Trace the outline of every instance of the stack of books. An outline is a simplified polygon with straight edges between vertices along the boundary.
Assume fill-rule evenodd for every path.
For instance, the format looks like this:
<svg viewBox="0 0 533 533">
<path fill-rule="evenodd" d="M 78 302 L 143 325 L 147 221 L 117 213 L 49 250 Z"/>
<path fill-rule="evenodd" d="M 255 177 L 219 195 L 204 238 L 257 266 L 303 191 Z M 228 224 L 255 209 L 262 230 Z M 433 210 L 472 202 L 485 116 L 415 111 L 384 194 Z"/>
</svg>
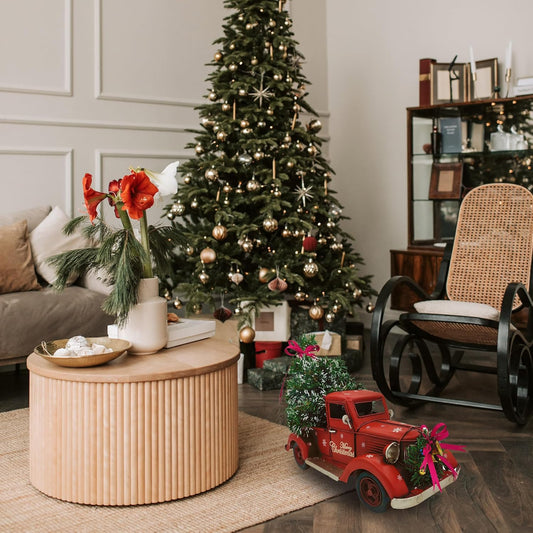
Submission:
<svg viewBox="0 0 533 533">
<path fill-rule="evenodd" d="M 513 92 L 514 96 L 519 96 L 533 94 L 533 76 L 518 78 L 514 87 L 514 91 Z"/>
</svg>

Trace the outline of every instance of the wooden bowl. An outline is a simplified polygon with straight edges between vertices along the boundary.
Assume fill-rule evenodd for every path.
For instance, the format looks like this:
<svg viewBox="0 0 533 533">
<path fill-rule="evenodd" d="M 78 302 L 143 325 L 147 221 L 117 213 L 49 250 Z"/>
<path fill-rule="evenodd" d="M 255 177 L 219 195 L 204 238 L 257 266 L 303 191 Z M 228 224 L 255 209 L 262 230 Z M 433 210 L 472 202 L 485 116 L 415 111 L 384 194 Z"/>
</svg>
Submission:
<svg viewBox="0 0 533 533">
<path fill-rule="evenodd" d="M 113 351 L 101 354 L 68 357 L 56 356 L 50 355 L 60 348 L 64 348 L 69 339 L 62 339 L 49 342 L 44 342 L 40 345 L 34 348 L 34 352 L 49 361 L 60 366 L 77 368 L 97 366 L 104 364 L 124 354 L 131 346 L 130 341 L 119 339 L 112 339 L 108 337 L 86 337 L 89 344 L 95 343 L 103 345 L 107 348 L 111 347 Z"/>
</svg>

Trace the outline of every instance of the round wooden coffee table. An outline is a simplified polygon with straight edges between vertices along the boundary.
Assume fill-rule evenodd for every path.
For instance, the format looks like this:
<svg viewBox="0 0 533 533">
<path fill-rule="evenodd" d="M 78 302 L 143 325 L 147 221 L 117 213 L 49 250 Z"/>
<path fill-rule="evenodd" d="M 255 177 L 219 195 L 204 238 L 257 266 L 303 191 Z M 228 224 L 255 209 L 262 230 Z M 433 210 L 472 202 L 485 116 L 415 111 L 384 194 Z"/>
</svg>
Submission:
<svg viewBox="0 0 533 533">
<path fill-rule="evenodd" d="M 237 375 L 238 348 L 228 343 L 208 339 L 146 355 L 124 355 L 105 365 L 87 368 L 62 368 L 33 353 L 27 358 L 30 376 L 30 481 L 38 489 L 48 495 L 65 501 L 99 505 L 133 505 L 169 501 L 204 492 L 224 482 L 234 474 L 238 466 L 238 424 Z"/>
</svg>

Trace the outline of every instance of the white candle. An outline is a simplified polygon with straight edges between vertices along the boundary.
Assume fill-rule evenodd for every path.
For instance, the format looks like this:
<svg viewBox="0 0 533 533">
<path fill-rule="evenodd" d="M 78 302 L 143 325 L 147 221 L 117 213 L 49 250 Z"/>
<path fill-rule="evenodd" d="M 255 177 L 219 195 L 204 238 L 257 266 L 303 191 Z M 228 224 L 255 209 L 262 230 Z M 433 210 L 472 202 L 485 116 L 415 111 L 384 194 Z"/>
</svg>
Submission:
<svg viewBox="0 0 533 533">
<path fill-rule="evenodd" d="M 507 70 L 511 69 L 512 63 L 512 42 L 509 42 L 506 55 L 505 69 Z"/>
<path fill-rule="evenodd" d="M 476 67 L 473 50 L 472 46 L 470 46 L 470 57 L 471 69 L 471 73 L 474 75 L 476 72 Z"/>
</svg>

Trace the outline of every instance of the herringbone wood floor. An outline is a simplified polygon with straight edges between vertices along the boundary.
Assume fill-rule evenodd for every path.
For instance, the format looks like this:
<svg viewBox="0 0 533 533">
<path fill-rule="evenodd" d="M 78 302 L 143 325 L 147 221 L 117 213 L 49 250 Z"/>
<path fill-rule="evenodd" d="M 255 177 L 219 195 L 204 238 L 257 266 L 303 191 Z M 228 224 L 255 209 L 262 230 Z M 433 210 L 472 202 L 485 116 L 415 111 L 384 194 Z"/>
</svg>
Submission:
<svg viewBox="0 0 533 533">
<path fill-rule="evenodd" d="M 467 453 L 456 454 L 463 469 L 459 479 L 442 493 L 410 510 L 390 510 L 382 514 L 375 514 L 361 507 L 353 490 L 343 495 L 244 530 L 248 533 L 272 532 L 317 532 L 406 533 L 421 532 L 472 533 L 487 532 L 504 533 L 533 532 L 533 418 L 525 427 L 519 428 L 507 421 L 501 413 L 455 407 L 426 404 L 411 410 L 392 405 L 397 420 L 431 427 L 440 422 L 446 423 L 450 433 L 449 442 L 466 445 Z M 239 387 L 239 406 L 244 412 L 284 424 L 284 406 L 279 400 L 279 391 L 259 391 L 246 383 Z M 22 370 L 18 373 L 0 373 L 0 411 L 28 407 L 28 371 Z M 457 384 L 476 396 L 490 401 L 495 398 L 494 384 L 488 387 L 483 383 L 488 377 L 471 376 Z M 364 366 L 355 374 L 366 388 L 375 389 L 366 353 Z M 262 505 L 259 499 L 250 503 L 251 507 Z"/>
</svg>

